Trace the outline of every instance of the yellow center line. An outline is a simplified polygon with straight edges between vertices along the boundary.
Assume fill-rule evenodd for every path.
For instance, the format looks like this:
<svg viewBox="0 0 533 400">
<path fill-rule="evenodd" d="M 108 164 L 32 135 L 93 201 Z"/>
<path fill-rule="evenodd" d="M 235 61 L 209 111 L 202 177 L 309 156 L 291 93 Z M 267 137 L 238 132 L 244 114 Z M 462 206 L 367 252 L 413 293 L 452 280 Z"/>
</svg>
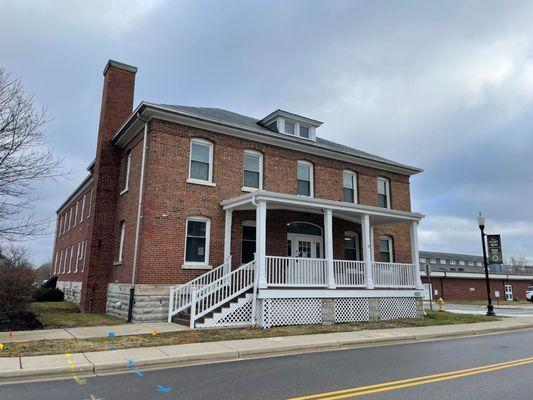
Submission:
<svg viewBox="0 0 533 400">
<path fill-rule="evenodd" d="M 533 357 L 521 359 L 501 363 L 493 364 L 472 368 L 412 378 L 365 386 L 357 387 L 294 398 L 289 400 L 335 400 L 393 390 L 419 385 L 469 376 L 498 370 L 533 363 Z"/>
</svg>

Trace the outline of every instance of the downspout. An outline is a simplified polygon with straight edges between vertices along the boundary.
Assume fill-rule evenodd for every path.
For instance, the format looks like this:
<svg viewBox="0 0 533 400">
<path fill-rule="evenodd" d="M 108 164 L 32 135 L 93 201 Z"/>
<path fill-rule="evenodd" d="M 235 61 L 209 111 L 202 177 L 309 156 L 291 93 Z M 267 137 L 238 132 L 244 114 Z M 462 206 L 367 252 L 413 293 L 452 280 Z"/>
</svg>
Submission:
<svg viewBox="0 0 533 400">
<path fill-rule="evenodd" d="M 142 118 L 138 112 L 136 117 L 144 123 L 143 149 L 142 154 L 141 168 L 139 188 L 139 194 L 137 212 L 137 216 L 135 236 L 132 272 L 129 301 L 127 322 L 132 323 L 132 318 L 134 299 L 138 252 L 140 231 L 142 215 L 143 192 L 144 186 L 145 165 L 147 148 L 148 148 L 147 144 L 148 128 L 147 120 L 142 119 Z"/>
</svg>

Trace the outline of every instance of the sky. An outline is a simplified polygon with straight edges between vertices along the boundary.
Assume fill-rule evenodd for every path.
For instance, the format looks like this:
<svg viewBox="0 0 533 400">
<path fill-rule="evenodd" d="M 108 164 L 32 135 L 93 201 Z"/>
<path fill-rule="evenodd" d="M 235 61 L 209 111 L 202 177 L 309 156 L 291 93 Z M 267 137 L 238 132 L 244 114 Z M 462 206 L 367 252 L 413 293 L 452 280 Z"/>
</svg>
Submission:
<svg viewBox="0 0 533 400">
<path fill-rule="evenodd" d="M 279 108 L 325 122 L 316 134 L 396 161 L 423 168 L 424 172 L 411 178 L 412 209 L 426 215 L 419 228 L 421 250 L 481 254 L 476 216 L 481 210 L 487 219 L 487 233 L 501 233 L 504 257 L 524 255 L 533 263 L 533 23 L 533 2 L 469 1 L 265 1 L 235 1 L 93 0 L 89 2 L 50 0 L 0 0 L 0 65 L 22 81 L 39 106 L 45 106 L 53 120 L 45 126 L 50 148 L 63 160 L 63 167 L 71 173 L 57 182 L 35 185 L 35 214 L 43 218 L 53 216 L 58 206 L 85 177 L 87 167 L 94 157 L 102 87 L 102 71 L 108 59 L 118 60 L 138 67 L 135 103 L 145 100 L 159 103 L 217 107 L 260 118 Z M 26 243 L 34 262 L 41 263 L 52 258 L 53 234 Z"/>
</svg>

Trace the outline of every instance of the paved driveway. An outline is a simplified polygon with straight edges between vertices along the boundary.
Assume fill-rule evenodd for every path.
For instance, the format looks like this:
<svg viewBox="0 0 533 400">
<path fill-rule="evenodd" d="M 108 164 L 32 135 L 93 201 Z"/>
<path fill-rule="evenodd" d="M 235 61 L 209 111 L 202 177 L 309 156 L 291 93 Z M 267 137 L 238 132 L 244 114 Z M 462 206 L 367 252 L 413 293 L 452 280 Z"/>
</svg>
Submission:
<svg viewBox="0 0 533 400">
<path fill-rule="evenodd" d="M 533 305 L 511 306 L 500 306 L 495 305 L 494 307 L 496 314 L 500 316 L 513 317 L 529 317 L 533 316 Z M 486 313 L 486 306 L 474 305 L 458 304 L 446 303 L 445 307 L 446 311 L 454 313 L 473 314 L 479 314 L 481 315 Z"/>
</svg>

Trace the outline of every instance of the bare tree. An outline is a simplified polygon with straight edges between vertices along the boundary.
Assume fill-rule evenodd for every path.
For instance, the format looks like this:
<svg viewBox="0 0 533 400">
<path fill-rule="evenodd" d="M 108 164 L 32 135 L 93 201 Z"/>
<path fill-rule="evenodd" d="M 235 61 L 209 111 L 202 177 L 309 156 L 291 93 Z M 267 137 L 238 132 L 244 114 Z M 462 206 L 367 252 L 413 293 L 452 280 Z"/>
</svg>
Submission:
<svg viewBox="0 0 533 400">
<path fill-rule="evenodd" d="M 36 283 L 40 285 L 46 280 L 50 278 L 51 272 L 52 263 L 49 261 L 38 266 L 35 270 L 35 275 Z"/>
<path fill-rule="evenodd" d="M 508 259 L 506 264 L 511 267 L 512 271 L 515 272 L 519 272 L 525 270 L 525 268 L 528 264 L 528 260 L 525 256 L 521 255 L 516 255 L 518 256 L 513 256 Z"/>
<path fill-rule="evenodd" d="M 46 147 L 46 142 L 43 131 L 43 127 L 50 119 L 45 109 L 37 110 L 34 104 L 33 96 L 25 94 L 20 79 L 11 79 L 9 75 L 4 69 L 0 68 L 0 240 L 14 240 L 43 233 L 49 224 L 50 220 L 37 220 L 31 213 L 33 184 L 37 181 L 53 178 L 60 176 L 59 168 L 60 164 L 54 155 Z"/>
</svg>

